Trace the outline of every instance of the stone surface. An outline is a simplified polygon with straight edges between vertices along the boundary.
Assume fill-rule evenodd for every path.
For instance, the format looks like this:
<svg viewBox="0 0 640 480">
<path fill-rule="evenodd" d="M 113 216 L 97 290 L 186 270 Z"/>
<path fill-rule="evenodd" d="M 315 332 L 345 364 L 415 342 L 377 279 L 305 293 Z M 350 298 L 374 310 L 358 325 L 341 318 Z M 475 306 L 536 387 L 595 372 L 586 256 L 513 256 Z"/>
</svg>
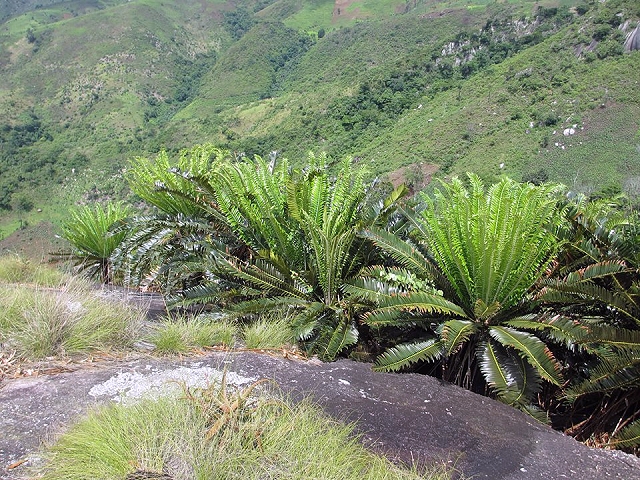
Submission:
<svg viewBox="0 0 640 480">
<path fill-rule="evenodd" d="M 13 479 L 25 474 L 27 465 L 37 462 L 39 446 L 93 405 L 111 401 L 122 401 L 139 395 L 140 385 L 145 384 L 156 390 L 164 382 L 175 387 L 175 381 L 205 382 L 227 369 L 230 380 L 239 383 L 248 383 L 260 378 L 272 378 L 295 399 L 310 396 L 330 414 L 343 420 L 355 422 L 367 445 L 393 459 L 411 462 L 447 462 L 469 479 L 608 479 L 631 480 L 640 479 L 640 459 L 618 452 L 591 449 L 507 406 L 429 377 L 413 374 L 387 374 L 371 372 L 370 365 L 344 360 L 329 364 L 286 359 L 265 354 L 241 353 L 213 353 L 203 357 L 176 360 L 144 358 L 53 375 L 4 381 L 0 389 L 0 478 Z M 8 471 L 7 466 L 28 457 L 27 463 Z"/>
</svg>

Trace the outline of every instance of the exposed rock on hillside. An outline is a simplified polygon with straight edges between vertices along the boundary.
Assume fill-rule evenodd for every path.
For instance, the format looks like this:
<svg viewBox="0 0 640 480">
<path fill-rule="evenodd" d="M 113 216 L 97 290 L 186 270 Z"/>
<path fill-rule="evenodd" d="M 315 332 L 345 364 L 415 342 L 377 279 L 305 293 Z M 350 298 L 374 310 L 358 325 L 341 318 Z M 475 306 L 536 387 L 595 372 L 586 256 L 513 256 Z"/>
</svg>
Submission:
<svg viewBox="0 0 640 480">
<path fill-rule="evenodd" d="M 635 29 L 632 30 L 627 36 L 624 45 L 625 51 L 629 52 L 635 50 L 640 50 L 640 24 L 639 22 Z"/>
</svg>

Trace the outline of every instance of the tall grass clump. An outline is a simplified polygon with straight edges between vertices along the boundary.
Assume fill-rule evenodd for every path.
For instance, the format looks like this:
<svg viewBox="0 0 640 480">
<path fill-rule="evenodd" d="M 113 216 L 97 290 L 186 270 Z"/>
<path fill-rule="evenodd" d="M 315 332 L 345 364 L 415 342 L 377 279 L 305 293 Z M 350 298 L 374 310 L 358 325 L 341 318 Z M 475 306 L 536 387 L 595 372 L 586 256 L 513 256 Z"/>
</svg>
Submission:
<svg viewBox="0 0 640 480">
<path fill-rule="evenodd" d="M 291 319 L 276 312 L 272 312 L 261 316 L 253 322 L 244 326 L 242 330 L 242 334 L 246 347 L 254 349 L 269 348 L 280 348 L 289 345 L 295 344 L 295 336 L 291 328 Z"/>
<path fill-rule="evenodd" d="M 53 267 L 35 263 L 18 255 L 5 255 L 0 258 L 0 283 L 27 283 L 50 287 L 55 287 L 60 285 L 68 279 L 62 272 Z"/>
<path fill-rule="evenodd" d="M 155 346 L 155 353 L 168 355 L 186 353 L 191 350 L 215 346 L 232 346 L 235 340 L 237 326 L 229 321 L 217 319 L 207 315 L 200 315 L 194 318 L 187 315 L 165 317 L 147 339 Z"/>
<path fill-rule="evenodd" d="M 415 469 L 404 469 L 366 450 L 353 434 L 353 427 L 330 419 L 308 402 L 296 405 L 255 388 L 258 383 L 238 391 L 229 385 L 185 392 L 178 398 L 144 399 L 133 405 L 114 404 L 96 409 L 62 435 L 49 451 L 42 478 L 46 480 L 149 478 L 170 478 L 174 480 L 199 479 L 305 479 L 344 480 L 359 479 L 414 479 L 423 478 L 444 480 L 451 477 L 448 473 L 418 474 Z"/>
<path fill-rule="evenodd" d="M 119 303 L 105 300 L 87 292 L 83 285 L 72 283 L 64 288 L 56 291 L 22 286 L 0 287 L 0 337 L 7 347 L 13 349 L 24 359 L 39 359 L 51 356 L 63 356 L 105 349 L 125 349 L 131 347 L 140 330 L 144 316 L 144 311 Z"/>
</svg>

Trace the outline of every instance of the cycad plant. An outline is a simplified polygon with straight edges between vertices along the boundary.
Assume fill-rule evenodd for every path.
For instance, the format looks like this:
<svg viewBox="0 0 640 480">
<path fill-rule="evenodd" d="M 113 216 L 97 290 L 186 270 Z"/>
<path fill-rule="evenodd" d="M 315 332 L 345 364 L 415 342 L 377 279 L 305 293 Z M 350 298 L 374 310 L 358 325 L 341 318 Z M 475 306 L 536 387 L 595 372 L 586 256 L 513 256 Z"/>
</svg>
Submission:
<svg viewBox="0 0 640 480">
<path fill-rule="evenodd" d="M 619 203 L 606 199 L 589 202 L 582 195 L 569 197 L 562 209 L 566 221 L 558 232 L 565 241 L 549 272 L 549 278 L 543 279 L 537 300 L 579 318 L 587 333 L 579 343 L 581 348 L 575 352 L 569 352 L 567 364 L 571 367 L 572 384 L 563 393 L 563 397 L 570 402 L 567 411 L 557 417 L 561 420 L 569 419 L 558 426 L 579 439 L 597 444 L 629 449 L 638 448 L 640 441 L 640 284 L 638 276 L 638 260 L 640 256 L 640 243 L 638 239 L 638 217 L 635 212 L 622 208 Z"/>
<path fill-rule="evenodd" d="M 145 180 L 146 190 L 137 186 L 136 191 L 142 197 L 162 195 L 166 198 L 185 198 L 197 208 L 191 212 L 166 212 L 154 219 L 149 219 L 131 235 L 124 249 L 131 265 L 155 265 L 161 270 L 172 269 L 191 281 L 182 288 L 172 290 L 171 297 L 185 303 L 214 302 L 228 307 L 239 315 L 250 315 L 273 309 L 284 309 L 293 319 L 292 326 L 311 351 L 329 360 L 358 340 L 357 307 L 344 292 L 344 284 L 373 262 L 370 241 L 356 236 L 359 230 L 382 220 L 393 208 L 405 189 L 395 190 L 385 202 L 373 202 L 365 171 L 348 159 L 338 166 L 335 177 L 330 173 L 328 159 L 323 155 L 309 157 L 309 166 L 302 172 L 292 170 L 286 160 L 276 161 L 275 155 L 268 161 L 259 157 L 235 159 L 222 155 L 206 169 L 189 170 L 175 168 L 170 171 L 189 187 L 157 181 L 151 175 Z M 147 172 L 153 169 L 138 167 L 131 172 Z"/>
<path fill-rule="evenodd" d="M 127 219 L 116 231 L 126 233 L 125 240 L 114 253 L 114 265 L 123 272 L 127 283 L 160 288 L 163 293 L 167 294 L 190 285 L 202 278 L 202 271 L 194 272 L 190 262 L 199 262 L 211 249 L 205 249 L 208 243 L 226 244 L 230 249 L 238 242 L 212 199 L 213 195 L 207 175 L 223 162 L 230 160 L 229 153 L 210 144 L 203 144 L 180 152 L 179 158 L 174 162 L 165 151 L 160 152 L 153 161 L 143 157 L 135 157 L 127 171 L 127 177 L 132 191 L 146 203 L 146 208 L 140 213 Z"/>
<path fill-rule="evenodd" d="M 131 214 L 131 209 L 120 202 L 78 207 L 70 211 L 69 219 L 62 224 L 62 235 L 71 244 L 73 252 L 62 255 L 71 259 L 81 271 L 85 271 L 90 276 L 100 280 L 105 283 L 111 283 L 114 279 L 114 271 L 112 263 L 112 255 L 126 236 L 126 231 L 111 232 Z"/>
<path fill-rule="evenodd" d="M 366 316 L 366 324 L 379 327 L 391 326 L 423 329 L 423 338 L 391 348 L 377 360 L 377 370 L 398 370 L 416 362 L 433 362 L 439 366 L 444 379 L 482 393 L 489 389 L 505 402 L 526 408 L 540 388 L 543 379 L 558 386 L 562 381 L 559 363 L 541 337 L 541 333 L 563 342 L 581 334 L 580 328 L 566 319 L 534 314 L 529 301 L 529 292 L 545 272 L 558 248 L 558 242 L 552 232 L 556 218 L 556 187 L 521 184 L 506 178 L 486 189 L 478 176 L 469 175 L 469 187 L 458 178 L 436 190 L 433 198 L 423 197 L 424 205 L 416 214 L 405 212 L 410 221 L 410 233 L 407 238 L 378 229 L 369 229 L 364 235 L 390 255 L 399 268 L 380 267 L 369 271 L 371 278 L 357 281 L 350 289 L 352 294 L 377 302 L 378 308 Z"/>
</svg>

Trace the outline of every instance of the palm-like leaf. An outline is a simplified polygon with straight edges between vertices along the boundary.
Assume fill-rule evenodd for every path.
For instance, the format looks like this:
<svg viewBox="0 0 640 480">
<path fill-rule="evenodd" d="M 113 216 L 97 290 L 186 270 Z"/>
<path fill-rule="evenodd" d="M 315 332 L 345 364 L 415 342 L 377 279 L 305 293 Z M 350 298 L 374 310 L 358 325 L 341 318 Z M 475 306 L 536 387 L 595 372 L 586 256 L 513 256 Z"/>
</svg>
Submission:
<svg viewBox="0 0 640 480">
<path fill-rule="evenodd" d="M 481 370 L 488 384 L 505 403 L 520 407 L 526 406 L 528 401 L 540 390 L 540 377 L 535 369 L 522 357 L 511 352 L 495 342 L 488 341 L 480 344 L 477 353 Z"/>
<path fill-rule="evenodd" d="M 444 356 L 448 357 L 454 354 L 471 336 L 477 332 L 478 328 L 477 324 L 467 320 L 451 319 L 453 320 L 448 320 L 442 324 L 440 334 Z"/>
<path fill-rule="evenodd" d="M 433 361 L 442 357 L 442 346 L 441 342 L 435 339 L 431 339 L 425 341 L 398 345 L 388 350 L 377 358 L 374 370 L 379 371 L 397 371 L 414 363 L 422 361 Z"/>
<path fill-rule="evenodd" d="M 376 309 L 365 316 L 365 322 L 371 325 L 380 326 L 387 324 L 399 324 L 408 320 L 411 321 L 410 317 L 403 317 L 402 314 L 406 312 L 417 314 L 427 314 L 431 315 L 435 314 L 460 316 L 464 318 L 466 315 L 463 309 L 439 295 L 422 292 L 409 292 L 380 298 Z"/>
<path fill-rule="evenodd" d="M 638 419 L 616 432 L 609 442 L 609 446 L 614 448 L 637 447 L 640 443 L 640 419 Z"/>
<path fill-rule="evenodd" d="M 531 334 L 519 331 L 510 327 L 493 326 L 489 329 L 489 335 L 504 346 L 513 348 L 528 362 L 533 366 L 542 377 L 556 385 L 560 385 L 562 381 L 559 372 L 559 366 L 553 355 L 546 345 L 538 338 Z"/>
<path fill-rule="evenodd" d="M 123 223 L 132 212 L 129 208 L 120 203 L 79 207 L 70 211 L 68 220 L 62 224 L 62 236 L 69 241 L 75 251 L 68 255 L 82 269 L 105 282 L 110 282 L 112 278 L 112 261 L 111 256 L 124 240 L 126 235 L 125 231 L 114 231 L 119 223 Z"/>
</svg>

